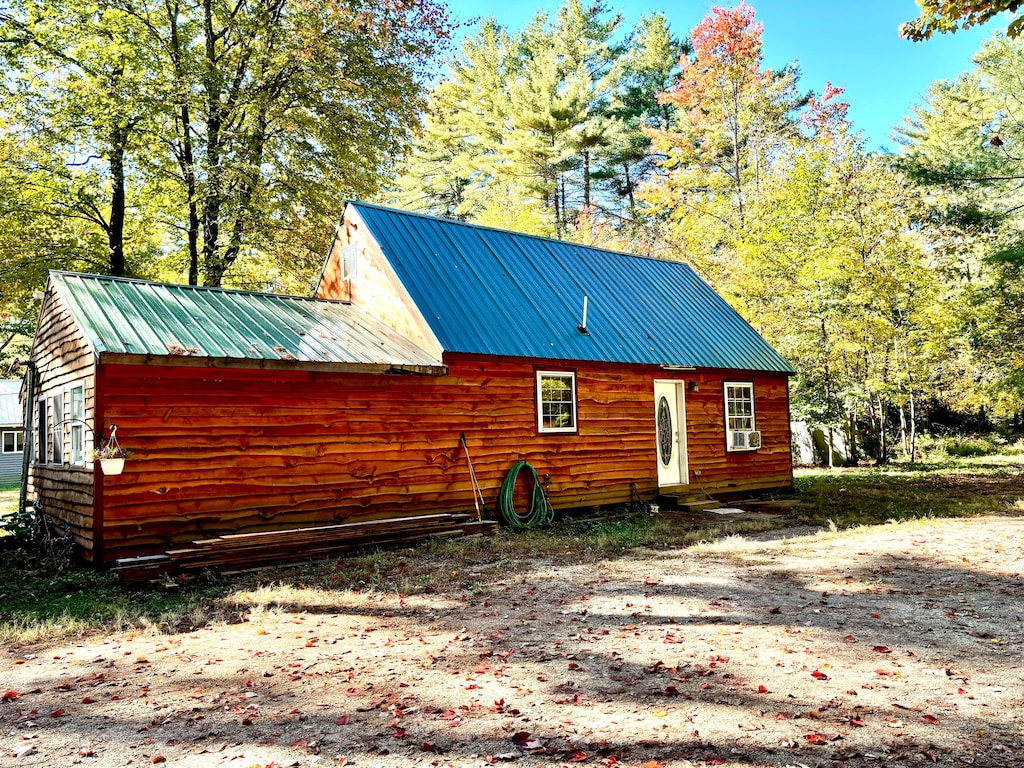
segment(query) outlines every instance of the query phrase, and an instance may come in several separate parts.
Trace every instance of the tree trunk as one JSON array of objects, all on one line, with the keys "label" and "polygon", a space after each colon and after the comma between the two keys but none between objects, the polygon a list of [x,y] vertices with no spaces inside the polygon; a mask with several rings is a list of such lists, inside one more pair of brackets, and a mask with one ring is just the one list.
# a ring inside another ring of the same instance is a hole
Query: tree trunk
[{"label": "tree trunk", "polygon": [[904,406],[900,403],[899,407],[900,429],[900,437],[901,445],[905,458],[910,458],[909,431],[906,421]]},{"label": "tree trunk", "polygon": [[583,160],[583,188],[584,198],[583,200],[584,210],[589,210],[591,199],[591,184],[590,161],[590,155],[589,150],[584,149],[582,152]]},{"label": "tree trunk", "polygon": [[109,161],[109,169],[112,185],[110,214],[107,230],[110,274],[114,276],[126,276],[126,270],[124,248],[124,235],[126,196],[126,187],[124,162],[127,139],[130,128],[124,125],[116,125],[110,132]]},{"label": "tree trunk", "polygon": [[889,451],[887,439],[888,405],[879,394],[877,398],[878,404],[879,426],[878,434],[879,448],[879,454],[877,458],[879,464],[886,464],[888,461],[888,453]]},{"label": "tree trunk", "polygon": [[848,458],[851,464],[856,465],[858,461],[857,450],[856,425],[856,419],[854,411],[850,410],[847,415],[848,417]]},{"label": "tree trunk", "polygon": [[633,186],[630,171],[630,167],[628,163],[623,164],[625,184],[629,206],[630,215],[632,223],[635,225],[637,217],[636,216],[636,209]]},{"label": "tree trunk", "polygon": [[835,470],[834,458],[835,454],[834,443],[834,428],[830,425],[828,429],[828,466],[830,470]]},{"label": "tree trunk", "polygon": [[556,238],[561,241],[562,237],[562,220],[561,207],[560,190],[557,176],[556,175],[553,192]]},{"label": "tree trunk", "polygon": [[912,391],[909,398],[910,420],[910,459],[912,463],[916,463],[917,459],[916,442],[916,401]]},{"label": "tree trunk", "polygon": [[202,256],[205,286],[220,287],[226,268],[221,259],[220,228],[224,178],[222,135],[224,106],[221,102],[221,89],[216,83],[217,53],[212,0],[203,0],[206,65],[206,122],[205,129],[207,142],[206,151],[206,192],[201,215],[202,237]]},{"label": "tree trunk", "polygon": [[179,102],[176,117],[179,122],[180,140],[174,152],[179,165],[185,190],[188,214],[187,237],[189,261],[188,270],[188,285],[198,285],[200,256],[199,249],[199,234],[200,224],[197,203],[197,179],[191,129],[191,114],[182,66],[182,56],[178,25],[178,4],[167,3],[166,8],[170,33],[169,55],[174,67],[177,90],[175,95]]}]

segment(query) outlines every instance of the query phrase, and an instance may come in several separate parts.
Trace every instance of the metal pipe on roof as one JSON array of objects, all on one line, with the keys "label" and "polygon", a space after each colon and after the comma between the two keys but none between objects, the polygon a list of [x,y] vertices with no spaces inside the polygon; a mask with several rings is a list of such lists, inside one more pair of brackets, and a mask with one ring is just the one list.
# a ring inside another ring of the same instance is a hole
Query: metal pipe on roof
[{"label": "metal pipe on roof", "polygon": [[582,323],[577,326],[577,330],[584,335],[589,335],[589,332],[587,328],[588,304],[588,296],[584,294],[583,301],[583,308]]}]

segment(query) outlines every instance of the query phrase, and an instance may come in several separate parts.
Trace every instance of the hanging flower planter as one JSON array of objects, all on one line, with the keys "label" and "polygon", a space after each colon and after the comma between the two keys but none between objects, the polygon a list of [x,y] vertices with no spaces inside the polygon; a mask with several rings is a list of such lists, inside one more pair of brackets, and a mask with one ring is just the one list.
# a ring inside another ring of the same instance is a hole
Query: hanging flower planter
[{"label": "hanging flower planter", "polygon": [[103,474],[106,475],[118,475],[122,473],[125,462],[125,457],[119,458],[103,458],[99,459]]},{"label": "hanging flower planter", "polygon": [[94,461],[99,461],[104,475],[120,475],[124,468],[125,460],[132,456],[132,451],[121,447],[116,438],[116,426],[112,425],[110,438],[98,447],[93,449],[91,453]]}]

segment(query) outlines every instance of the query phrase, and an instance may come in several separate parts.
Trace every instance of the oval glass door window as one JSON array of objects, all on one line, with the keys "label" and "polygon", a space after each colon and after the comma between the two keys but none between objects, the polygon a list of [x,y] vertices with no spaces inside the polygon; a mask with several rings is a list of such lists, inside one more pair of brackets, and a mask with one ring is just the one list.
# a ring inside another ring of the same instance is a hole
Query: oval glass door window
[{"label": "oval glass door window", "polygon": [[671,409],[667,398],[663,396],[659,400],[657,412],[657,438],[660,460],[665,467],[669,466],[671,460],[673,448],[673,429]]}]

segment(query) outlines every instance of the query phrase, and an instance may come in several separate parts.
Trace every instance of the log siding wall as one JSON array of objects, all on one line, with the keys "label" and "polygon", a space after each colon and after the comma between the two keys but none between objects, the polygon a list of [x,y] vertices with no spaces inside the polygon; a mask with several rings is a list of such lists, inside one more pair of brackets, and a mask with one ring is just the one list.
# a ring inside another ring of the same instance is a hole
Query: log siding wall
[{"label": "log siding wall", "polygon": [[[552,363],[452,355],[447,376],[321,373],[311,370],[242,370],[163,365],[101,365],[99,376],[105,418],[118,424],[121,444],[135,452],[122,475],[103,479],[103,560],[151,552],[207,535],[473,509],[473,493],[460,435],[465,433],[478,481],[492,510],[504,474],[520,458],[532,463],[541,476],[550,475],[549,496],[557,508],[627,502],[633,482],[646,499],[657,493],[653,390],[653,380],[674,377],[655,368],[586,363],[561,366]],[[721,384],[736,372],[677,374],[700,381],[699,393],[686,393],[690,467],[708,490],[740,490],[791,484],[786,376],[770,374],[753,376],[758,427],[764,434],[763,448],[749,454],[726,454]],[[538,434],[536,423],[535,370],[574,370],[577,375],[579,434]]]},{"label": "log siding wall", "polygon": [[[92,427],[95,404],[95,356],[75,323],[68,308],[54,292],[50,290],[45,297],[31,357],[37,371],[35,393],[30,393],[34,434],[38,435],[38,402],[45,397],[48,423],[52,432],[54,416],[51,398],[56,395],[63,396],[63,417],[67,420],[70,408],[69,390],[72,386],[84,385],[86,422]],[[70,437],[70,424],[65,423],[59,433],[64,444],[62,465],[50,462],[48,442],[44,446],[46,460],[40,461],[36,452],[29,468],[28,493],[30,499],[38,497],[45,511],[69,523],[76,542],[86,558],[91,559],[94,549],[94,524],[95,474],[91,461],[82,466],[73,466],[69,463]],[[84,445],[86,452],[93,444],[93,433],[87,428],[84,432]]]}]

